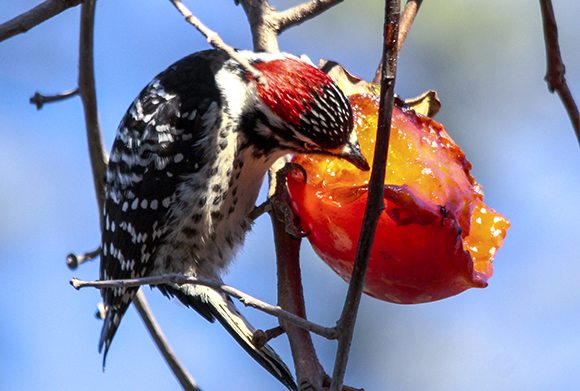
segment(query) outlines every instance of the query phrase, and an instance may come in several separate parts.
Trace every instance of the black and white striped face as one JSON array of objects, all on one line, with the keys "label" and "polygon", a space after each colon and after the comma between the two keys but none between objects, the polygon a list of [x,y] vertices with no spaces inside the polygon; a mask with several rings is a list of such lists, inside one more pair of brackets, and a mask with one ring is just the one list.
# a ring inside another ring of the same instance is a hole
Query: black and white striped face
[{"label": "black and white striped face", "polygon": [[326,85],[321,86],[319,90],[315,93],[309,109],[302,112],[300,116],[299,131],[308,136],[318,145],[323,148],[331,149],[343,145],[348,141],[353,129],[353,118],[350,103],[344,95],[333,82]]}]

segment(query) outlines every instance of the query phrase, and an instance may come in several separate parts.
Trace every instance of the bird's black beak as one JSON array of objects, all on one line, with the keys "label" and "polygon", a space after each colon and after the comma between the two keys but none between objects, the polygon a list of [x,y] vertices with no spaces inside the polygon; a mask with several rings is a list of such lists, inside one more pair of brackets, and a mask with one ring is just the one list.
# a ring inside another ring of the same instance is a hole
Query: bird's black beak
[{"label": "bird's black beak", "polygon": [[358,141],[356,137],[356,132],[353,131],[351,138],[344,146],[334,151],[334,155],[343,159],[351,163],[359,169],[365,171],[369,171],[370,167],[366,159],[362,153]]}]

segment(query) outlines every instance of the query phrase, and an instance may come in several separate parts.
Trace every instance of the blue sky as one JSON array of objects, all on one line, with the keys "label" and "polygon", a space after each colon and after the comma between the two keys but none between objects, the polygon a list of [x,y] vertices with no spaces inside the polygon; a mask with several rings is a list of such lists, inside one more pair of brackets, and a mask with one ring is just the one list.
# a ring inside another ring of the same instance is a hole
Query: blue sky
[{"label": "blue sky", "polygon": [[[487,203],[513,221],[504,247],[500,250],[489,287],[436,303],[401,307],[364,297],[346,379],[348,384],[371,390],[513,390],[573,389],[580,387],[580,289],[580,210],[580,156],[577,142],[559,99],[548,93],[544,81],[545,59],[538,3],[523,0],[478,2],[425,2],[401,56],[396,91],[405,98],[431,88],[438,91],[444,106],[438,117],[474,164],[473,173],[485,189]],[[105,374],[96,348],[101,325],[92,315],[100,298],[96,290],[75,291],[67,283],[72,276],[93,280],[99,274],[96,261],[72,272],[63,264],[67,252],[93,250],[100,239],[80,102],[75,98],[37,110],[27,101],[35,92],[56,93],[76,86],[78,46],[78,9],[68,11],[27,33],[0,44],[0,276],[0,307],[3,316],[0,325],[0,389],[178,389],[177,384],[150,339],[135,311],[130,309],[111,348]],[[157,73],[186,54],[207,48],[205,40],[178,15],[168,1],[98,1],[95,56],[100,117],[106,144],[109,149],[119,120],[140,89]],[[282,388],[240,350],[220,327],[147,288],[150,303],[177,354],[205,390],[276,390]],[[380,54],[382,2],[346,2],[324,15],[287,32],[279,40],[284,51],[337,60],[355,74],[371,79]],[[260,219],[225,281],[271,303],[276,301],[274,255],[268,218]],[[332,326],[338,317],[347,286],[318,259],[305,242],[302,262],[309,315],[313,320]],[[193,12],[235,47],[250,48],[251,39],[243,11],[230,0],[188,3]],[[570,0],[555,2],[569,86],[580,100],[580,32],[577,27],[580,3]],[[5,3],[0,9],[0,23],[39,3],[25,0]],[[335,343],[315,338],[324,368],[331,372]],[[248,317],[262,328],[274,326],[274,319],[247,309]],[[289,362],[290,354],[284,337],[273,344]],[[297,2],[279,1],[273,4],[282,8]]]}]

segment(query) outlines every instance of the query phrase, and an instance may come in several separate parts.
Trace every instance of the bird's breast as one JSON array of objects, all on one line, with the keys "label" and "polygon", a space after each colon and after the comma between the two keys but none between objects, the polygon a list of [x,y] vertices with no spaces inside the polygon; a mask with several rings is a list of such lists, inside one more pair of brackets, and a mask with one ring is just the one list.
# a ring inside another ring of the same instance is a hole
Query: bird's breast
[{"label": "bird's breast", "polygon": [[189,275],[210,278],[219,277],[233,259],[237,249],[243,244],[245,236],[251,225],[247,217],[254,207],[266,172],[276,157],[272,156],[258,156],[250,147],[240,150],[238,140],[233,136],[224,142],[224,147],[219,149],[214,159],[210,159],[211,163],[197,172],[185,177],[179,188],[176,201],[170,213],[173,227],[164,244],[159,250],[156,259],[157,273],[177,272]]}]

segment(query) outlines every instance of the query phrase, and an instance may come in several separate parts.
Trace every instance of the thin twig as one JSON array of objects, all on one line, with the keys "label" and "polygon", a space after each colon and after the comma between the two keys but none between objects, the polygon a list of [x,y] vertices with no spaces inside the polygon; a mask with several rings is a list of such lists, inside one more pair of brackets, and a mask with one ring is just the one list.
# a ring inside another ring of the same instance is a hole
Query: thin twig
[{"label": "thin twig", "polygon": [[275,327],[267,330],[261,330],[259,329],[255,331],[252,337],[252,342],[255,347],[259,349],[263,347],[271,340],[285,333],[284,329],[280,325]]},{"label": "thin twig", "polygon": [[557,92],[567,112],[579,143],[580,143],[580,116],[579,111],[565,78],[565,66],[563,62],[559,46],[557,25],[551,0],[540,0],[547,60],[547,70],[545,78],[550,92]]},{"label": "thin twig", "polygon": [[79,289],[88,287],[92,287],[101,289],[106,288],[121,288],[136,287],[144,285],[152,285],[175,284],[180,285],[191,284],[207,286],[220,291],[238,299],[245,305],[255,308],[271,315],[288,321],[314,333],[329,339],[335,338],[335,330],[332,328],[321,326],[286,311],[278,306],[274,306],[247,294],[236,288],[215,281],[186,276],[182,274],[165,274],[167,275],[153,276],[130,279],[106,280],[86,281],[73,278],[70,282],[75,289]]},{"label": "thin twig", "polygon": [[[401,17],[399,28],[398,39],[397,51],[400,52],[402,47],[404,43],[417,14],[422,3],[422,0],[407,0],[403,13]],[[383,63],[382,58],[376,71],[373,81],[374,84],[379,84],[381,80],[382,71],[382,67]]]},{"label": "thin twig", "polygon": [[377,225],[380,216],[384,208],[384,200],[383,195],[392,115],[394,100],[394,90],[396,75],[398,30],[400,18],[400,0],[387,0],[385,6],[383,53],[383,72],[381,80],[381,86],[378,124],[373,164],[369,186],[368,198],[357,248],[354,267],[347,295],[341,316],[337,326],[338,338],[338,346],[330,391],[341,391],[349,354],[352,337],[364,284],[367,267]]},{"label": "thin twig", "polygon": [[255,207],[254,208],[248,215],[248,220],[249,218],[252,222],[254,221],[264,214],[269,212],[271,208],[269,200],[266,200],[259,205]]},{"label": "thin twig", "polygon": [[184,17],[186,21],[195,27],[200,33],[206,37],[208,43],[214,47],[228,54],[233,59],[239,63],[242,67],[248,71],[257,82],[263,84],[265,83],[265,79],[261,72],[254,67],[244,58],[238,55],[238,53],[230,46],[225,43],[217,33],[206,26],[196,17],[192,13],[180,0],[169,0]]},{"label": "thin twig", "polygon": [[76,6],[82,2],[82,0],[47,0],[26,12],[0,25],[0,42],[19,34],[23,33],[64,11],[69,8]]},{"label": "thin twig", "polygon": [[95,0],[87,0],[82,3],[81,10],[80,43],[79,52],[79,91],[83,106],[85,117],[87,139],[95,192],[97,200],[99,213],[99,218],[102,226],[103,215],[102,211],[104,203],[104,178],[106,169],[107,155],[103,143],[98,116],[94,69],[93,45],[94,34]]},{"label": "thin twig", "polygon": [[140,289],[137,293],[133,302],[148,330],[151,336],[154,340],[165,360],[177,378],[184,390],[193,391],[200,391],[200,390],[195,381],[178,360],[176,355],[167,341],[165,336],[162,331],[149,307],[145,296]]},{"label": "thin twig", "polygon": [[75,270],[79,265],[87,261],[89,261],[95,258],[99,255],[100,251],[100,247],[95,250],[84,253],[78,254],[71,253],[67,255],[66,260],[66,264],[71,270]]},{"label": "thin twig", "polygon": [[408,0],[406,4],[403,12],[401,18],[399,27],[398,40],[397,51],[400,52],[402,46],[406,39],[408,33],[414,21],[417,14],[422,3],[422,0]]},{"label": "thin twig", "polygon": [[336,5],[342,2],[344,0],[312,0],[298,5],[283,11],[275,12],[274,22],[276,26],[276,31],[280,33],[291,27],[298,25],[319,15]]},{"label": "thin twig", "polygon": [[79,92],[78,86],[77,88],[62,92],[58,94],[52,95],[44,95],[38,92],[36,92],[30,99],[30,103],[35,105],[38,111],[43,108],[44,104],[49,103],[61,101],[77,95]]}]

